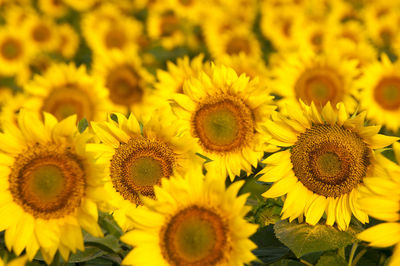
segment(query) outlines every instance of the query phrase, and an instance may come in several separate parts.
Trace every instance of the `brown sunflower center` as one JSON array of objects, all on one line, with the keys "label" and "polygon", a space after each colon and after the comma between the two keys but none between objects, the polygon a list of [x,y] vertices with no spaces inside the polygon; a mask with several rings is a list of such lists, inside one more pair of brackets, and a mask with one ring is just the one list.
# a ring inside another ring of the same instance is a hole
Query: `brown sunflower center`
[{"label": "brown sunflower center", "polygon": [[42,106],[42,111],[44,111],[53,114],[58,120],[62,120],[71,115],[76,114],[79,120],[85,117],[89,121],[93,119],[94,112],[93,111],[94,107],[92,101],[90,97],[85,91],[81,89],[75,84],[66,84],[64,87],[54,88],[50,94],[45,99]]},{"label": "brown sunflower center", "polygon": [[74,211],[80,205],[85,189],[85,171],[82,160],[68,147],[52,144],[45,145],[47,146],[37,145],[31,147],[24,153],[19,155],[16,159],[11,172],[9,176],[10,190],[14,200],[18,204],[27,212],[38,218],[47,219],[60,218]]},{"label": "brown sunflower center", "polygon": [[388,77],[381,79],[379,83],[375,86],[374,93],[374,97],[377,103],[383,108],[389,110],[398,110],[400,107],[400,77],[396,77],[392,76],[394,77]]},{"label": "brown sunflower center", "polygon": [[168,37],[173,35],[179,28],[179,19],[172,13],[167,13],[162,16],[160,27],[161,36],[164,37]]},{"label": "brown sunflower center", "polygon": [[370,150],[368,147],[356,133],[338,126],[324,125],[314,125],[303,133],[299,135],[298,139],[291,151],[291,160],[295,175],[307,188],[315,193],[328,197],[339,197],[340,195],[348,193],[360,183],[365,176],[368,167],[370,163]]},{"label": "brown sunflower center", "polygon": [[140,83],[141,80],[139,75],[132,66],[126,65],[122,65],[114,68],[110,71],[107,77],[106,82],[106,86],[110,92],[109,96],[112,101],[117,104],[124,105],[130,105],[141,101],[144,93],[143,89]]},{"label": "brown sunflower center", "polygon": [[344,92],[343,88],[344,86],[343,81],[341,77],[334,69],[326,68],[318,68],[309,69],[304,71],[298,79],[295,85],[295,89],[296,97],[304,102],[309,105],[313,101],[317,107],[322,107],[329,101],[334,105],[343,100]]},{"label": "brown sunflower center", "polygon": [[192,135],[199,138],[199,143],[207,150],[214,152],[227,152],[242,148],[245,145],[252,139],[254,132],[254,122],[252,113],[248,106],[240,99],[229,95],[223,95],[221,96],[213,97],[208,99],[201,104],[195,112],[192,119]]},{"label": "brown sunflower center", "polygon": [[51,31],[47,25],[43,24],[38,24],[33,28],[32,35],[33,38],[36,42],[43,43],[49,40],[51,36]]},{"label": "brown sunflower center", "polygon": [[226,224],[219,215],[212,210],[194,205],[180,211],[172,217],[161,231],[161,239],[160,244],[162,253],[165,259],[172,265],[223,265],[223,262],[226,262],[229,251],[229,244],[227,233],[228,229]]},{"label": "brown sunflower center", "polygon": [[251,50],[251,46],[248,39],[238,36],[234,36],[227,42],[226,49],[226,53],[230,55],[239,54],[240,52],[244,52],[246,54],[250,54]]},{"label": "brown sunflower center", "polygon": [[124,47],[127,41],[127,37],[126,34],[123,29],[115,27],[115,28],[112,27],[106,32],[105,37],[105,44],[108,49],[116,48],[121,49]]},{"label": "brown sunflower center", "polygon": [[8,60],[14,60],[20,56],[22,52],[22,47],[21,43],[17,39],[10,37],[3,41],[3,42],[0,49],[2,56],[3,57]]},{"label": "brown sunflower center", "polygon": [[141,204],[139,194],[150,197],[154,197],[154,185],[160,185],[162,177],[170,177],[175,166],[175,156],[172,150],[164,142],[157,140],[151,140],[140,137],[130,139],[127,144],[123,143],[117,148],[111,160],[110,173],[111,171],[111,179],[114,187],[125,199],[137,204]]}]

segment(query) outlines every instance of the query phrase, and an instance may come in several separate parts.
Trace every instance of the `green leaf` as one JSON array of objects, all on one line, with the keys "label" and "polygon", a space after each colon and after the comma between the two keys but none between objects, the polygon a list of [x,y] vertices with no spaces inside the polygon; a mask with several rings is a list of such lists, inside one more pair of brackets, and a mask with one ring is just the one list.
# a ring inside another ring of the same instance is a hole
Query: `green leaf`
[{"label": "green leaf", "polygon": [[306,224],[299,224],[294,222],[290,223],[286,221],[278,221],[274,227],[275,234],[279,240],[292,250],[293,253],[299,258],[304,255],[309,253],[321,251],[332,250],[347,246],[358,240],[354,237],[355,231],[350,228],[347,232],[340,231],[333,227],[326,225],[318,224],[314,226]]},{"label": "green leaf", "polygon": [[331,252],[330,252],[326,254],[322,256],[321,256],[316,266],[333,266],[331,265],[340,266],[346,266],[347,264],[347,263],[342,257],[335,253]]},{"label": "green leaf", "polygon": [[101,227],[103,229],[116,238],[119,239],[120,237],[123,233],[121,229],[116,223],[111,215],[106,213],[100,212],[99,215],[99,224]]},{"label": "green leaf", "polygon": [[255,234],[249,238],[259,247],[252,252],[263,262],[266,263],[271,263],[277,261],[285,256],[289,253],[289,249],[286,247],[275,237],[272,225],[259,228]]},{"label": "green leaf", "polygon": [[77,263],[89,261],[99,257],[103,255],[104,253],[103,251],[96,247],[85,247],[85,250],[82,252],[78,250],[75,254],[71,254],[70,257],[68,261],[70,263]]},{"label": "green leaf", "polygon": [[283,259],[279,261],[269,265],[273,266],[302,266],[306,265],[298,261],[287,259]]},{"label": "green leaf", "polygon": [[78,129],[80,133],[84,132],[84,131],[88,126],[89,125],[87,120],[86,118],[82,118],[78,123]]},{"label": "green leaf", "polygon": [[85,246],[91,246],[96,247],[106,252],[111,253],[118,253],[121,251],[120,244],[118,240],[115,236],[111,235],[108,235],[102,238],[99,238],[88,235],[85,239]]}]

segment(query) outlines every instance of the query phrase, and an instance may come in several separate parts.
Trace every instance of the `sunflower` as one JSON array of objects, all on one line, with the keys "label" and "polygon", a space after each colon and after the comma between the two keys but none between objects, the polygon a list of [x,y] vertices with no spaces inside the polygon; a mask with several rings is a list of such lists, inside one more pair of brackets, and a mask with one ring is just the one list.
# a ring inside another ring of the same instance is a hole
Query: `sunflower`
[{"label": "sunflower", "polygon": [[363,223],[368,222],[368,216],[357,206],[356,202],[363,180],[370,175],[376,164],[373,154],[373,149],[382,148],[395,142],[398,138],[377,134],[381,126],[364,126],[365,113],[360,114],[349,117],[343,103],[339,103],[334,110],[328,101],[320,113],[312,102],[311,106],[302,104],[301,109],[294,107],[288,108],[289,117],[278,114],[273,115],[273,120],[265,122],[265,128],[272,138],[269,142],[275,145],[287,148],[270,156],[262,162],[267,165],[262,171],[263,175],[259,180],[265,182],[275,182],[272,186],[263,196],[269,198],[278,197],[287,194],[282,211],[282,219],[289,218],[290,221],[297,218],[301,218],[305,215],[307,223],[315,225],[326,211],[326,224],[332,225],[336,222],[340,230],[347,230],[352,214]]},{"label": "sunflower", "polygon": [[58,40],[57,35],[56,29],[56,25],[51,19],[43,17],[36,15],[31,15],[26,18],[23,23],[23,29],[27,35],[27,39],[30,45],[31,45],[36,49],[40,51],[52,51],[56,48]]},{"label": "sunflower", "polygon": [[247,222],[243,216],[251,209],[245,206],[247,195],[236,196],[243,182],[235,182],[225,190],[224,180],[213,176],[204,177],[201,172],[189,171],[184,177],[177,175],[168,180],[162,179],[162,187],[155,187],[155,193],[158,200],[145,199],[145,206],[129,213],[129,218],[133,220],[136,228],[121,237],[122,241],[135,247],[125,258],[121,263],[125,265],[245,265],[256,258],[250,251],[257,246],[248,239],[256,230],[256,225]]},{"label": "sunflower", "polygon": [[150,112],[153,108],[154,103],[149,102],[150,88],[150,84],[153,82],[154,78],[143,66],[140,58],[136,52],[124,52],[117,50],[113,50],[106,55],[108,56],[95,56],[93,67],[93,74],[95,78],[101,81],[104,86],[109,92],[109,100],[112,104],[112,110],[126,114],[130,110],[137,114],[142,113]]},{"label": "sunflower", "polygon": [[27,94],[31,96],[24,106],[26,109],[35,110],[41,114],[42,111],[52,113],[59,121],[73,114],[77,114],[79,120],[85,117],[88,121],[95,120],[104,120],[109,109],[110,104],[107,98],[108,94],[106,89],[102,86],[98,80],[93,78],[86,73],[86,69],[84,64],[77,68],[72,64],[53,64],[44,74],[35,76],[34,80],[28,83],[24,88]]},{"label": "sunflower", "polygon": [[138,44],[142,34],[143,28],[140,22],[131,17],[129,17],[121,12],[117,7],[109,3],[107,3],[102,5],[94,11],[85,14],[82,21],[82,27],[83,35],[88,45],[96,55],[103,55],[114,49],[120,50],[126,52],[138,49]]},{"label": "sunflower", "polygon": [[257,166],[258,161],[262,156],[265,149],[272,148],[263,146],[265,141],[260,126],[268,119],[270,114],[276,107],[271,105],[273,97],[262,87],[258,86],[258,79],[251,80],[243,74],[239,78],[233,69],[222,66],[212,66],[211,76],[204,72],[200,74],[198,78],[193,77],[184,83],[183,90],[184,94],[174,94],[172,104],[173,110],[183,123],[182,130],[190,133],[193,139],[197,144],[197,151],[213,161],[206,164],[207,170],[217,172],[220,177],[225,178],[228,174],[233,181],[235,176],[240,174],[241,169],[251,173],[251,166]]},{"label": "sunflower", "polygon": [[17,126],[17,116],[20,110],[24,105],[28,99],[29,97],[24,93],[20,93],[12,94],[11,91],[7,91],[2,93],[1,98],[0,124],[0,128],[2,128],[1,124],[6,123],[13,123]]},{"label": "sunflower", "polygon": [[384,54],[382,54],[381,61],[376,61],[372,64],[368,65],[364,70],[364,74],[360,79],[358,84],[361,89],[360,96],[360,104],[362,109],[367,110],[367,117],[376,123],[385,125],[389,129],[395,131],[399,130],[400,124],[400,62],[392,63],[388,57]]},{"label": "sunflower", "polygon": [[163,9],[162,11],[150,9],[147,21],[147,30],[149,37],[153,40],[158,40],[165,49],[170,50],[176,47],[181,46],[185,43],[186,38],[183,29],[182,19],[179,17],[173,9]]},{"label": "sunflower", "polygon": [[103,209],[113,211],[114,218],[124,231],[132,228],[132,224],[125,215],[142,203],[140,195],[154,198],[154,185],[160,184],[162,176],[167,178],[177,171],[182,172],[188,169],[201,166],[197,156],[190,150],[193,146],[187,137],[181,135],[175,122],[163,109],[156,112],[165,115],[153,116],[147,121],[142,121],[143,128],[132,113],[127,119],[123,114],[116,113],[118,124],[110,118],[107,122],[92,122],[92,127],[95,133],[102,143],[88,144],[89,151],[95,153],[98,160],[106,165],[105,172],[109,177],[105,186],[109,195],[109,205]]},{"label": "sunflower", "polygon": [[177,93],[183,93],[183,82],[193,76],[197,77],[203,71],[210,72],[210,66],[209,62],[204,62],[204,55],[200,54],[191,60],[186,56],[177,59],[175,64],[169,60],[167,63],[167,70],[157,69],[157,81],[154,85],[156,94],[163,99],[167,99],[171,98],[172,94]]},{"label": "sunflower", "polygon": [[56,26],[58,27],[57,28],[58,40],[58,44],[56,48],[56,52],[68,59],[70,59],[74,56],[77,51],[79,47],[79,43],[80,41],[79,36],[76,31],[72,28],[72,26],[67,23]]},{"label": "sunflower", "polygon": [[56,0],[39,0],[38,2],[38,6],[41,11],[48,16],[58,18],[63,16],[67,14],[68,10],[67,6],[62,2],[64,1]]},{"label": "sunflower", "polygon": [[260,86],[264,86],[266,87],[270,79],[270,74],[264,62],[261,58],[254,57],[250,57],[244,54],[245,53],[241,53],[236,55],[225,55],[220,58],[216,60],[216,64],[224,65],[231,68],[235,70],[238,75],[244,74],[248,76],[252,79],[259,78],[260,82]]},{"label": "sunflower", "polygon": [[238,55],[242,53],[249,57],[260,58],[261,56],[261,49],[260,44],[257,39],[255,35],[249,27],[238,24],[232,29],[226,31],[222,33],[218,33],[215,31],[205,32],[205,38],[208,49],[213,57],[213,58],[218,59],[226,54],[231,55]]},{"label": "sunflower", "polygon": [[399,213],[400,189],[400,166],[398,165],[400,162],[400,144],[397,142],[393,144],[393,149],[395,153],[397,164],[387,159],[382,155],[378,155],[377,158],[383,167],[383,171],[377,173],[372,177],[365,178],[364,182],[367,188],[361,191],[361,196],[359,202],[360,206],[371,216],[378,219],[386,221],[386,223],[382,223],[365,230],[358,235],[359,239],[370,242],[370,245],[376,247],[388,247],[396,244],[393,254],[389,263],[390,266],[400,265],[400,217]]},{"label": "sunflower", "polygon": [[359,74],[357,67],[358,62],[355,60],[344,59],[340,57],[338,52],[326,52],[317,55],[313,52],[309,52],[305,49],[300,53],[289,54],[276,66],[271,70],[276,79],[271,83],[272,90],[283,98],[278,101],[278,105],[282,108],[295,105],[299,106],[299,99],[309,105],[314,102],[319,111],[329,101],[334,105],[340,102],[344,102],[347,110],[351,112],[355,110],[357,103],[352,95],[356,93],[357,89],[355,86],[355,79]]},{"label": "sunflower", "polygon": [[270,40],[276,49],[280,51],[286,51],[298,48],[298,40],[300,40],[299,34],[304,29],[300,27],[303,25],[305,19],[302,10],[299,6],[293,4],[275,6],[269,1],[263,1],[261,8],[261,18],[260,25],[263,36]]},{"label": "sunflower", "polygon": [[81,12],[87,11],[89,10],[96,5],[99,1],[97,0],[87,0],[83,1],[77,0],[62,0],[62,2],[74,9]]},{"label": "sunflower", "polygon": [[1,181],[0,211],[2,219],[0,223],[0,231],[5,230],[5,242],[8,249],[14,251],[17,256],[24,250],[31,261],[39,249],[46,263],[50,264],[57,250],[67,262],[70,251],[84,250],[83,239],[81,228],[97,237],[102,236],[102,232],[97,223],[98,216],[97,205],[103,198],[102,168],[94,162],[94,158],[84,151],[84,145],[90,136],[86,134],[78,134],[76,126],[76,115],[59,122],[50,114],[44,112],[44,124],[36,114],[21,109],[18,117],[18,126],[8,122],[3,125],[4,133],[0,133]]},{"label": "sunflower", "polygon": [[28,62],[32,56],[33,52],[30,45],[26,43],[26,37],[23,32],[14,31],[14,27],[10,26],[7,26],[0,29],[0,73],[3,75],[9,76],[18,74],[24,71]]}]

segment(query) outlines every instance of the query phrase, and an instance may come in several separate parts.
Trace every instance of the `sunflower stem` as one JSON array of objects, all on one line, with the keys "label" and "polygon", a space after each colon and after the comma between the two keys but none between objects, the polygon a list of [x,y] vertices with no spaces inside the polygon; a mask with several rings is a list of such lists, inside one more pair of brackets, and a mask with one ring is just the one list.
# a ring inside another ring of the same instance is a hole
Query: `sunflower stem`
[{"label": "sunflower stem", "polygon": [[361,258],[367,251],[367,249],[363,249],[365,250],[360,251],[354,259],[351,266],[353,266],[357,265],[358,262]]},{"label": "sunflower stem", "polygon": [[349,257],[348,266],[352,266],[353,258],[355,254],[356,250],[358,246],[358,245],[357,241],[356,243],[353,243],[350,253]]},{"label": "sunflower stem", "polygon": [[300,259],[300,262],[308,266],[313,266],[313,264],[309,263],[309,262],[302,259]]}]

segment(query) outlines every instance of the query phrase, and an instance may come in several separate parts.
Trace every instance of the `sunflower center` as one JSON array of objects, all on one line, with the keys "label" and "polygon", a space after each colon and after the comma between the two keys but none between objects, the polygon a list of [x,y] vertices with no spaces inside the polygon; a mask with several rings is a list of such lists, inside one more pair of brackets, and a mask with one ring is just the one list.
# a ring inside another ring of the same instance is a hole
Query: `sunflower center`
[{"label": "sunflower center", "polygon": [[400,107],[400,77],[386,77],[381,80],[377,85],[374,90],[374,97],[375,99],[382,108],[389,110],[398,110]]},{"label": "sunflower center", "polygon": [[250,141],[254,133],[254,123],[252,113],[248,106],[240,99],[227,95],[226,95],[209,98],[199,106],[192,119],[192,134],[199,139],[199,143],[206,149],[213,152],[227,152],[242,148],[245,145]]},{"label": "sunflower center", "polygon": [[300,99],[308,105],[314,102],[317,107],[323,107],[329,100],[334,106],[343,99],[344,94],[343,87],[344,85],[341,77],[335,70],[327,68],[312,68],[314,69],[309,69],[303,72],[297,81],[295,85],[295,92],[298,99]]},{"label": "sunflower center", "polygon": [[122,144],[116,150],[111,160],[110,172],[113,185],[117,192],[119,192],[123,198],[137,204],[141,204],[139,194],[150,197],[154,197],[154,185],[160,185],[162,177],[170,177],[175,166],[175,156],[172,150],[164,142],[157,140],[151,140],[140,137],[130,139],[127,143]]},{"label": "sunflower center", "polygon": [[250,54],[251,50],[251,47],[249,42],[248,39],[242,38],[244,37],[234,36],[228,42],[226,46],[226,53],[230,55],[239,54],[240,52],[244,52],[246,54]]},{"label": "sunflower center", "polygon": [[227,226],[220,216],[213,211],[199,206],[192,206],[180,211],[172,217],[161,231],[161,246],[162,254],[171,265],[218,265],[226,259],[226,252],[228,247]]},{"label": "sunflower center", "polygon": [[106,33],[105,38],[105,44],[108,49],[116,48],[121,49],[123,48],[127,41],[127,37],[125,33],[122,29],[118,28],[112,28]]},{"label": "sunflower center", "polygon": [[180,3],[185,6],[189,6],[192,5],[193,1],[194,0],[179,0],[179,4]]},{"label": "sunflower center", "polygon": [[131,166],[131,175],[135,184],[139,186],[151,186],[155,185],[160,178],[163,177],[162,165],[161,162],[151,157],[143,157],[135,159]]},{"label": "sunflower center", "polygon": [[172,13],[167,13],[162,16],[160,28],[162,38],[163,37],[168,37],[173,35],[173,33],[179,29],[179,19]]},{"label": "sunflower center", "polygon": [[19,57],[22,52],[22,47],[20,42],[16,39],[12,38],[8,38],[2,43],[1,48],[1,53],[4,58],[8,60],[13,60]]},{"label": "sunflower center", "polygon": [[106,81],[106,86],[110,92],[110,98],[114,103],[122,105],[130,105],[141,101],[143,96],[143,89],[140,83],[140,77],[138,73],[134,69],[134,68],[128,65],[121,65],[111,70],[108,75]]},{"label": "sunflower center", "polygon": [[10,188],[11,193],[15,202],[21,206],[25,211],[37,218],[47,219],[60,218],[72,212],[79,206],[84,195],[85,185],[85,174],[82,160],[67,147],[54,144],[49,144],[45,146],[35,145],[17,157],[9,176]]},{"label": "sunflower center", "polygon": [[52,114],[59,120],[64,119],[73,114],[77,114],[79,120],[85,117],[90,121],[93,117],[93,105],[92,101],[85,91],[81,89],[75,84],[66,84],[64,87],[54,88],[44,101],[41,110]]},{"label": "sunflower center", "polygon": [[33,30],[32,35],[34,40],[41,43],[45,42],[50,39],[51,35],[51,32],[47,25],[40,24],[36,26],[35,26]]},{"label": "sunflower center", "polygon": [[368,167],[370,163],[370,155],[371,151],[368,147],[356,133],[339,126],[323,125],[314,125],[303,133],[299,135],[298,139],[291,151],[291,159],[295,176],[310,190],[317,194],[329,197],[339,197],[340,195],[348,193],[360,183],[365,176]]}]

